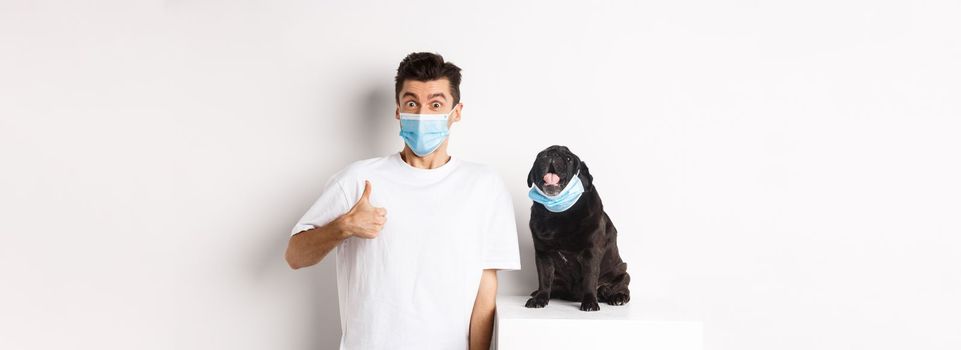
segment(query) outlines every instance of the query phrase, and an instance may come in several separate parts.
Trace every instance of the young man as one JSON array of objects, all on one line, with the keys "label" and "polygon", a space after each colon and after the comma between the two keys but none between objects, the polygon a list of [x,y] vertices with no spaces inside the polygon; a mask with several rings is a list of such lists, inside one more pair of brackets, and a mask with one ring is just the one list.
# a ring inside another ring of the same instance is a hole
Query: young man
[{"label": "young man", "polygon": [[354,162],[331,177],[319,198],[293,228],[286,254],[287,263],[294,269],[315,265],[336,247],[337,282],[342,330],[340,349],[487,349],[490,345],[496,296],[498,269],[517,270],[521,269],[512,200],[501,178],[491,167],[450,156],[447,152],[449,128],[461,118],[463,105],[460,101],[460,68],[433,53],[411,53],[400,63],[395,80],[396,118],[405,144],[402,151],[388,155]]}]

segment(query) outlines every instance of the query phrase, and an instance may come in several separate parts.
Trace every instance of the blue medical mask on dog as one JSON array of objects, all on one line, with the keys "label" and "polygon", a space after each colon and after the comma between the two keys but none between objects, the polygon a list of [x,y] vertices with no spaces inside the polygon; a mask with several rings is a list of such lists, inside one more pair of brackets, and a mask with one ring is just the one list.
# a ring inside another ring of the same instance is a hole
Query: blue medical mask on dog
[{"label": "blue medical mask on dog", "polygon": [[542,192],[540,188],[536,185],[532,186],[528,195],[530,199],[545,206],[546,209],[552,212],[562,212],[574,205],[584,192],[584,188],[579,176],[579,170],[568,183],[562,191],[556,195],[550,196]]},{"label": "blue medical mask on dog", "polygon": [[449,115],[455,110],[453,109],[446,114],[422,114],[400,113],[400,135],[412,151],[419,157],[423,157],[431,153],[438,148],[449,135],[448,122]]}]

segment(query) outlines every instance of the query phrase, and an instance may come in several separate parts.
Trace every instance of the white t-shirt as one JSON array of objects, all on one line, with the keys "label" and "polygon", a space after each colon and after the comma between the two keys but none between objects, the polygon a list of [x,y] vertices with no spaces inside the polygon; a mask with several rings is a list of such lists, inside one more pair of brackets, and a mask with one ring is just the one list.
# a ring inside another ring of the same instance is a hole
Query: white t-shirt
[{"label": "white t-shirt", "polygon": [[319,198],[293,228],[291,236],[305,230],[324,225],[350,210],[364,192],[364,180],[369,180],[372,186],[370,201],[373,206],[386,208],[387,221],[379,235],[373,239],[350,237],[336,247],[337,281],[342,329],[340,349],[467,349],[470,318],[483,269],[521,269],[517,234],[511,197],[497,172],[491,167],[454,158],[436,169],[417,169],[403,161],[398,152],[387,156],[356,161],[331,177]]}]

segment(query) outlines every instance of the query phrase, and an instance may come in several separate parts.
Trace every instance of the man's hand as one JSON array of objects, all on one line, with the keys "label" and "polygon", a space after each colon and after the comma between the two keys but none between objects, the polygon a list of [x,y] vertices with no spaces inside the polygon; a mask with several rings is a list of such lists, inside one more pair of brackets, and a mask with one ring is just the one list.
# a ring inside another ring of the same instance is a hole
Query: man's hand
[{"label": "man's hand", "polygon": [[361,197],[349,212],[341,217],[344,231],[348,236],[355,236],[368,239],[376,238],[386,222],[386,209],[375,207],[371,204],[369,199],[372,187],[369,181],[365,180],[365,188]]}]

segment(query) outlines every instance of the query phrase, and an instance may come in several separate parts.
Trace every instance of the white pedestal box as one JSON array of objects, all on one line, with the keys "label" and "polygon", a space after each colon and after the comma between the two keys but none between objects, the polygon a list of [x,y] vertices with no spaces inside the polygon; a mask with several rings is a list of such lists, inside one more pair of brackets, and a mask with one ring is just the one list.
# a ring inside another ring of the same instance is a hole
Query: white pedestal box
[{"label": "white pedestal box", "polygon": [[498,296],[492,348],[496,350],[579,349],[589,350],[608,349],[702,350],[703,326],[701,322],[692,320],[680,311],[652,303],[632,300],[627,305],[617,306],[600,303],[600,311],[586,312],[578,310],[580,303],[556,299],[552,299],[545,308],[528,308],[524,306],[529,296]]}]

